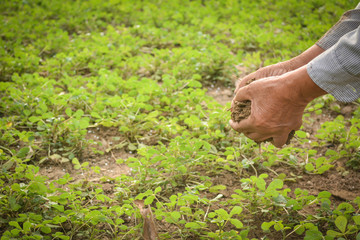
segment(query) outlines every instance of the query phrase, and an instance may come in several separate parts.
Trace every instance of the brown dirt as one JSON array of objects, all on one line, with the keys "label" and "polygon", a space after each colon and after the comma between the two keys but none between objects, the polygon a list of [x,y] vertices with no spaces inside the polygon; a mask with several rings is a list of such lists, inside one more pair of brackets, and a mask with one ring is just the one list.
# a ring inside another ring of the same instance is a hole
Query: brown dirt
[{"label": "brown dirt", "polygon": [[[65,173],[69,173],[74,182],[85,180],[101,184],[104,191],[108,196],[114,195],[115,183],[111,181],[103,181],[102,177],[111,178],[115,178],[123,174],[131,175],[131,170],[125,165],[119,164],[115,161],[120,158],[125,159],[134,155],[126,147],[120,148],[114,148],[113,146],[122,142],[123,138],[119,133],[117,128],[96,128],[88,133],[88,138],[100,143],[95,147],[105,153],[102,155],[93,153],[91,149],[87,149],[80,162],[89,162],[90,166],[98,166],[101,170],[101,174],[97,174],[91,171],[82,175],[81,171],[75,170],[70,162],[64,163],[55,162],[51,160],[44,162],[41,166],[39,174],[49,177],[49,181],[61,178]],[[284,188],[289,188],[293,191],[297,188],[308,190],[310,194],[315,195],[322,191],[329,191],[332,195],[331,200],[334,205],[347,201],[350,201],[360,195],[360,171],[356,171],[349,169],[345,166],[347,159],[341,159],[334,163],[335,167],[321,175],[315,175],[303,173],[301,169],[297,169],[291,166],[281,162],[271,168],[273,171],[256,166],[257,174],[266,173],[270,176],[266,179],[269,181],[277,177],[277,174],[285,173],[288,178],[293,178],[293,181],[286,180]],[[225,196],[220,201],[225,201],[230,200],[234,190],[242,188],[240,178],[246,178],[256,174],[252,168],[244,169],[241,176],[230,172],[223,172],[210,177],[214,185],[220,184],[224,185],[228,188],[219,192]],[[305,119],[303,129],[310,134],[310,140],[315,140],[313,136],[323,122],[334,119],[339,113],[329,110],[320,115],[313,113]],[[252,219],[246,217],[246,209],[244,209],[244,219],[240,219],[245,225],[251,228],[249,238],[263,238],[265,233],[261,229],[261,224],[265,221],[271,221],[268,215],[260,213]],[[218,88],[209,90],[208,94],[214,97],[219,103],[224,105],[232,100],[233,96],[232,88],[219,87]],[[163,220],[156,220],[157,225],[160,233],[169,232],[172,226]],[[356,107],[348,103],[345,107],[341,108],[341,112],[346,118],[350,118],[352,113]],[[268,239],[275,240],[283,238],[280,232],[273,232],[271,235],[267,234]],[[309,144],[301,144],[293,139],[292,144],[296,147],[305,147],[311,149]],[[250,114],[251,110],[250,107],[242,106],[242,110],[243,117]],[[303,210],[309,213],[314,213],[321,208],[317,204],[310,209]],[[316,148],[320,157],[329,147]],[[300,239],[299,235],[293,234],[286,239]],[[208,175],[205,169],[197,173],[200,175]],[[217,194],[209,193],[208,199],[214,198]],[[219,204],[218,208],[225,208],[227,207]],[[211,211],[218,206],[214,205],[211,209]],[[291,216],[284,215],[284,219]],[[114,140],[115,137],[120,137],[120,139]],[[247,114],[244,109],[249,109]],[[264,146],[271,143],[263,143]],[[336,149],[336,146],[330,148]],[[343,173],[347,171],[347,175]]]},{"label": "brown dirt", "polygon": [[237,101],[234,101],[234,105],[231,109],[231,118],[233,121],[238,123],[239,122],[249,117],[251,113],[251,101],[247,100],[241,102]]},{"label": "brown dirt", "polygon": [[[41,164],[39,172],[40,175],[47,176],[49,182],[63,177],[67,172],[73,180],[70,182],[78,182],[84,180],[95,183],[102,183],[104,191],[109,192],[113,185],[109,186],[108,180],[104,180],[104,175],[108,179],[113,179],[123,174],[130,174],[131,170],[126,164],[119,164],[115,161],[118,159],[126,159],[134,155],[124,147],[119,149],[112,147],[120,143],[123,139],[114,140],[114,138],[119,136],[117,129],[100,127],[89,131],[87,135],[87,139],[90,139],[98,143],[96,145],[92,145],[85,150],[80,160],[79,158],[80,163],[89,162],[88,170],[82,171],[76,170],[71,162],[57,162],[50,159]],[[91,170],[91,168],[96,166],[100,168],[100,175]],[[91,148],[96,148],[96,150],[104,152],[104,154],[95,154]]]},{"label": "brown dirt", "polygon": [[[240,121],[245,119],[249,117],[251,113],[251,101],[247,100],[241,102],[237,101],[234,101],[234,106],[230,109],[231,113],[231,119],[236,122],[240,122]],[[254,78],[246,82],[246,85],[248,85],[257,79]]]}]

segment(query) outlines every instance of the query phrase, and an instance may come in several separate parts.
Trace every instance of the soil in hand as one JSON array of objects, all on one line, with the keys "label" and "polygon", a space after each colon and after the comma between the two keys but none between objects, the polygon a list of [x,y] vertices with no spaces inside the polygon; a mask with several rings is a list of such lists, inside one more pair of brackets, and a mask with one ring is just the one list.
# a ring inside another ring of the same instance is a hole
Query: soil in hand
[{"label": "soil in hand", "polygon": [[[242,102],[236,101],[234,102],[234,106],[230,109],[231,113],[231,119],[235,122],[239,122],[249,117],[251,113],[251,102],[250,100],[246,100],[244,101],[240,101]],[[294,137],[295,132],[293,129],[289,134],[286,144],[289,144],[291,139]],[[248,81],[247,81],[246,85],[247,85],[256,80],[255,78]],[[272,141],[272,138],[270,138],[263,141],[262,142],[264,142]],[[261,142],[257,142],[257,143],[261,143]]]},{"label": "soil in hand", "polygon": [[234,101],[234,105],[231,110],[231,119],[236,122],[240,122],[240,121],[245,119],[249,117],[251,113],[251,101],[248,100],[240,102],[238,101]]}]

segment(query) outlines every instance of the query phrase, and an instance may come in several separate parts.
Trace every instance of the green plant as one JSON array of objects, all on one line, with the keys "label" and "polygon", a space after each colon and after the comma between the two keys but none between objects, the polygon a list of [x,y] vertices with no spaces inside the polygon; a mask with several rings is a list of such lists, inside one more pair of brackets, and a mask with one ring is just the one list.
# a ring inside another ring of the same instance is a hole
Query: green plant
[{"label": "green plant", "polygon": [[[310,239],[356,238],[359,234],[358,214],[359,201],[354,201],[349,205],[339,199],[333,202],[330,193],[325,191],[314,195],[309,190],[296,188],[300,179],[308,174],[322,174],[340,172],[343,177],[357,169],[359,146],[359,101],[352,103],[352,118],[338,116],[334,121],[332,116],[341,114],[342,110],[333,97],[327,95],[312,102],[306,110],[303,127],[291,144],[280,150],[268,143],[259,146],[253,141],[231,130],[228,125],[230,101],[223,107],[207,94],[210,88],[220,95],[230,95],[222,88],[231,85],[234,80],[259,67],[291,58],[310,46],[345,12],[357,4],[355,0],[303,1],[232,1],[121,1],[74,1],[68,0],[41,1],[5,0],[1,2],[0,59],[0,231],[1,239],[137,239],[141,237],[141,215],[134,205],[134,200],[142,199],[150,206],[159,224],[159,234],[162,239],[253,239],[257,236],[283,238],[296,237]],[[311,131],[323,113],[329,117],[316,134]],[[342,161],[347,162],[347,167],[331,168]]]}]

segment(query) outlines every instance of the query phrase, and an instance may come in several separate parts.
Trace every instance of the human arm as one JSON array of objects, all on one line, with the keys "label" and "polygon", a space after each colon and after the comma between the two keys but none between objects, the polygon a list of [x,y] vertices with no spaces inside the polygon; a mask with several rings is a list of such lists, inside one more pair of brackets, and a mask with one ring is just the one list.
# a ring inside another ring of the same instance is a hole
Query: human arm
[{"label": "human arm", "polygon": [[271,137],[275,146],[280,147],[286,142],[288,134],[293,130],[299,129],[301,125],[302,114],[307,104],[316,97],[329,93],[340,101],[348,102],[353,101],[360,97],[360,27],[346,34],[339,39],[337,43],[321,54],[305,66],[277,77],[264,78],[253,82],[247,86],[239,89],[233,101],[238,101],[251,100],[251,114],[249,118],[237,123],[230,121],[230,125],[237,131],[242,132],[250,138],[256,141],[262,141]]},{"label": "human arm", "polygon": [[250,80],[255,79],[260,79],[266,77],[274,76],[278,76],[285,73],[296,69],[305,65],[323,52],[331,47],[343,36],[347,33],[357,28],[360,24],[360,2],[355,9],[345,12],[338,22],[330,29],[312,46],[301,54],[289,60],[268,66],[261,68],[254,72],[246,76],[236,83],[236,87],[235,92],[236,93],[238,89],[246,85]]},{"label": "human arm", "polygon": [[246,76],[240,80],[237,84],[235,94],[238,90],[238,89],[244,86],[253,79],[257,79],[256,80],[272,76],[279,76],[285,73],[292,71],[305,65],[324,51],[322,48],[315,44],[301,54],[289,60],[271,65],[261,68],[254,72]]}]

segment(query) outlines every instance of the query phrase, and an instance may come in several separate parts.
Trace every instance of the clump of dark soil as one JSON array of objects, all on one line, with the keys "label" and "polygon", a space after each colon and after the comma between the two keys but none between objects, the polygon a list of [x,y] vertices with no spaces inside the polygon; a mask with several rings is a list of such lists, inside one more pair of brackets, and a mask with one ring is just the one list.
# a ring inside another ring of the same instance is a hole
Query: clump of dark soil
[{"label": "clump of dark soil", "polygon": [[[237,101],[234,102],[234,106],[230,109],[231,113],[231,119],[236,122],[239,122],[249,117],[251,113],[251,102],[250,100],[246,100],[241,102]],[[246,85],[248,85],[252,82],[256,80],[255,78],[252,79],[246,82]]]},{"label": "clump of dark soil", "polygon": [[239,122],[249,117],[251,113],[251,102],[250,100],[246,100],[241,102],[237,101],[234,102],[234,106],[231,109],[231,119],[236,122]]},{"label": "clump of dark soil", "polygon": [[[238,123],[239,122],[249,117],[251,113],[251,101],[249,100],[238,102],[240,101],[234,101],[234,106],[230,109],[231,113],[231,118],[233,121]],[[291,139],[294,137],[295,132],[293,129],[289,134],[286,144],[289,144]],[[256,80],[255,78],[246,82],[246,86],[247,85]],[[263,141],[261,142],[265,142],[272,141],[272,138],[270,138]]]}]

